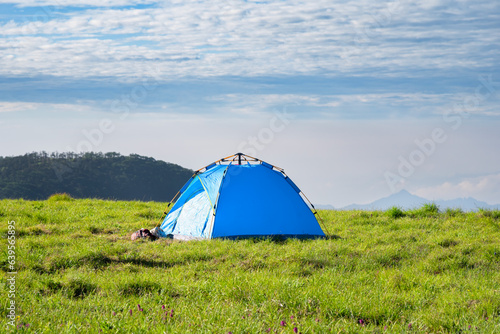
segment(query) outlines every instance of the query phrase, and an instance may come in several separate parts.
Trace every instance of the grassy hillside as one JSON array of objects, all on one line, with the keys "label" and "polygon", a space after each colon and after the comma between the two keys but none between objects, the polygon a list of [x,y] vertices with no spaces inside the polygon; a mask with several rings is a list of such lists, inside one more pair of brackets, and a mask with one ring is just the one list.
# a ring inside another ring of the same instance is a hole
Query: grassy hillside
[{"label": "grassy hillside", "polygon": [[238,241],[218,240],[181,243],[168,240],[131,242],[129,234],[142,227],[154,227],[166,203],[122,202],[95,200],[76,200],[63,196],[57,196],[45,201],[0,200],[2,266],[0,322],[2,330],[8,326],[7,249],[8,222],[14,220],[16,228],[16,285],[17,325],[27,332],[48,333],[144,333],[148,332],[187,333],[340,333],[489,333],[500,332],[500,212],[484,211],[466,214],[452,210],[437,214],[432,206],[409,212],[394,210],[387,212],[321,211],[330,231],[338,237],[329,240],[299,241],[246,240]]}]

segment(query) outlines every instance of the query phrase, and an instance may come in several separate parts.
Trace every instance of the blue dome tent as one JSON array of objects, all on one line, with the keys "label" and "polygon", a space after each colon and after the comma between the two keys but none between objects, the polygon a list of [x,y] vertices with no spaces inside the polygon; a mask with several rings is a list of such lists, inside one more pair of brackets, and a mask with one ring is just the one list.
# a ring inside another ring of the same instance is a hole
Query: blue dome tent
[{"label": "blue dome tent", "polygon": [[284,172],[284,170],[253,157],[238,153],[232,156],[221,159],[195,172],[170,203],[175,203],[162,222],[158,232],[159,236],[185,240],[194,239],[264,237],[283,237],[316,238],[325,236],[316,218],[317,212],[301,191]]}]

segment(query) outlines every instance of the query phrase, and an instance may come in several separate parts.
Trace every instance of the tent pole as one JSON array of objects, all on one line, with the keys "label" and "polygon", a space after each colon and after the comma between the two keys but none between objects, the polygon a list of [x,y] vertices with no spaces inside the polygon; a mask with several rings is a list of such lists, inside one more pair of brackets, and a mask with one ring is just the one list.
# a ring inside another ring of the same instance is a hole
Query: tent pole
[{"label": "tent pole", "polygon": [[314,215],[318,216],[320,222],[322,226],[325,230],[328,236],[331,237],[331,235],[326,226],[322,218],[319,214],[319,213],[315,208],[314,206],[303,192],[301,191],[302,194],[307,201],[311,206],[313,210]]},{"label": "tent pole", "polygon": [[[304,197],[311,207],[314,215],[319,217],[319,222],[324,229],[328,237],[331,237],[331,235],[326,226],[322,218],[319,214],[319,213],[315,208],[314,206],[305,194],[299,189],[299,190],[303,197]],[[284,171],[282,168],[280,171],[285,177],[289,177],[288,176]]]},{"label": "tent pole", "polygon": [[226,157],[218,160],[212,163],[212,164],[206,165],[206,166],[201,168],[196,171],[195,170],[195,174],[201,171],[207,167],[213,164],[217,164],[217,163],[226,161],[228,159],[235,156],[236,155],[233,155]]},{"label": "tent pole", "polygon": [[156,226],[159,227],[163,218],[167,215],[167,209],[169,208],[180,193],[180,189],[177,193],[168,204],[160,218]]},{"label": "tent pole", "polygon": [[[167,215],[167,210],[176,200],[178,196],[179,196],[182,189],[182,188],[180,189],[168,204],[160,218],[157,224],[157,227],[159,227],[163,218]],[[190,179],[194,178],[199,172],[199,170],[197,171],[195,171],[193,175],[192,175]]]}]

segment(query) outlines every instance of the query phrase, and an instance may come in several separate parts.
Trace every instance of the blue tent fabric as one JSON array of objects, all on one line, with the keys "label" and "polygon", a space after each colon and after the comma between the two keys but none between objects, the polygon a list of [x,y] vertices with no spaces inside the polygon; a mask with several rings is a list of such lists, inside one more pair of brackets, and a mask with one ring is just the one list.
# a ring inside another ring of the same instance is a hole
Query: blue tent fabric
[{"label": "blue tent fabric", "polygon": [[[201,228],[196,229],[195,226],[205,225],[207,216],[203,221],[202,216],[202,212],[195,213],[198,207],[200,211],[206,209],[208,200],[208,196],[204,190],[200,180],[196,178],[194,178],[165,218],[160,228],[167,234],[177,234],[198,236],[201,237],[200,233],[193,235],[193,232]],[[193,216],[196,216],[197,220],[192,220]],[[196,203],[199,206],[192,206]],[[204,213],[208,216],[208,211]]]},{"label": "blue tent fabric", "polygon": [[216,201],[223,175],[228,166],[226,165],[220,165],[210,169],[203,173],[196,176],[199,178],[208,194],[210,200],[213,205]]},{"label": "blue tent fabric", "polygon": [[192,178],[189,185],[185,189],[165,219],[160,227],[166,235],[183,235],[193,237],[209,238],[209,234],[210,226],[206,226],[209,222],[210,214],[213,214],[214,206],[225,169],[229,166],[218,165],[203,173]]},{"label": "blue tent fabric", "polygon": [[300,194],[300,189],[285,175],[266,163],[248,164],[211,165],[203,172],[194,176],[166,217],[160,227],[164,235],[174,237],[201,238],[231,238],[269,236],[277,236],[307,238],[323,237],[325,236],[315,216]]}]

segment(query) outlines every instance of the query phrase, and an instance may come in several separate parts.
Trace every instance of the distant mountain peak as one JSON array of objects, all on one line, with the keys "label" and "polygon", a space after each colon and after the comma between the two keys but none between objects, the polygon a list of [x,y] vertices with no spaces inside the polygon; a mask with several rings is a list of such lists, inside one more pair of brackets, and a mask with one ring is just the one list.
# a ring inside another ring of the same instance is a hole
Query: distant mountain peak
[{"label": "distant mountain peak", "polygon": [[403,198],[407,198],[412,197],[417,198],[415,197],[421,198],[416,195],[414,195],[409,192],[405,189],[403,189],[396,193],[391,194],[393,195],[388,196],[388,198],[393,197],[398,198],[396,197]]},{"label": "distant mountain peak", "polygon": [[459,208],[465,211],[475,211],[480,208],[491,209],[496,209],[500,208],[500,205],[490,205],[484,202],[475,199],[471,197],[448,200],[436,200],[434,201],[426,199],[410,193],[405,189],[403,189],[398,192],[370,203],[366,204],[355,204],[349,205],[341,209],[348,210],[386,210],[392,207],[398,207],[404,210],[414,209],[420,207],[426,203],[434,203],[439,206],[440,210],[445,210],[448,208]]}]

